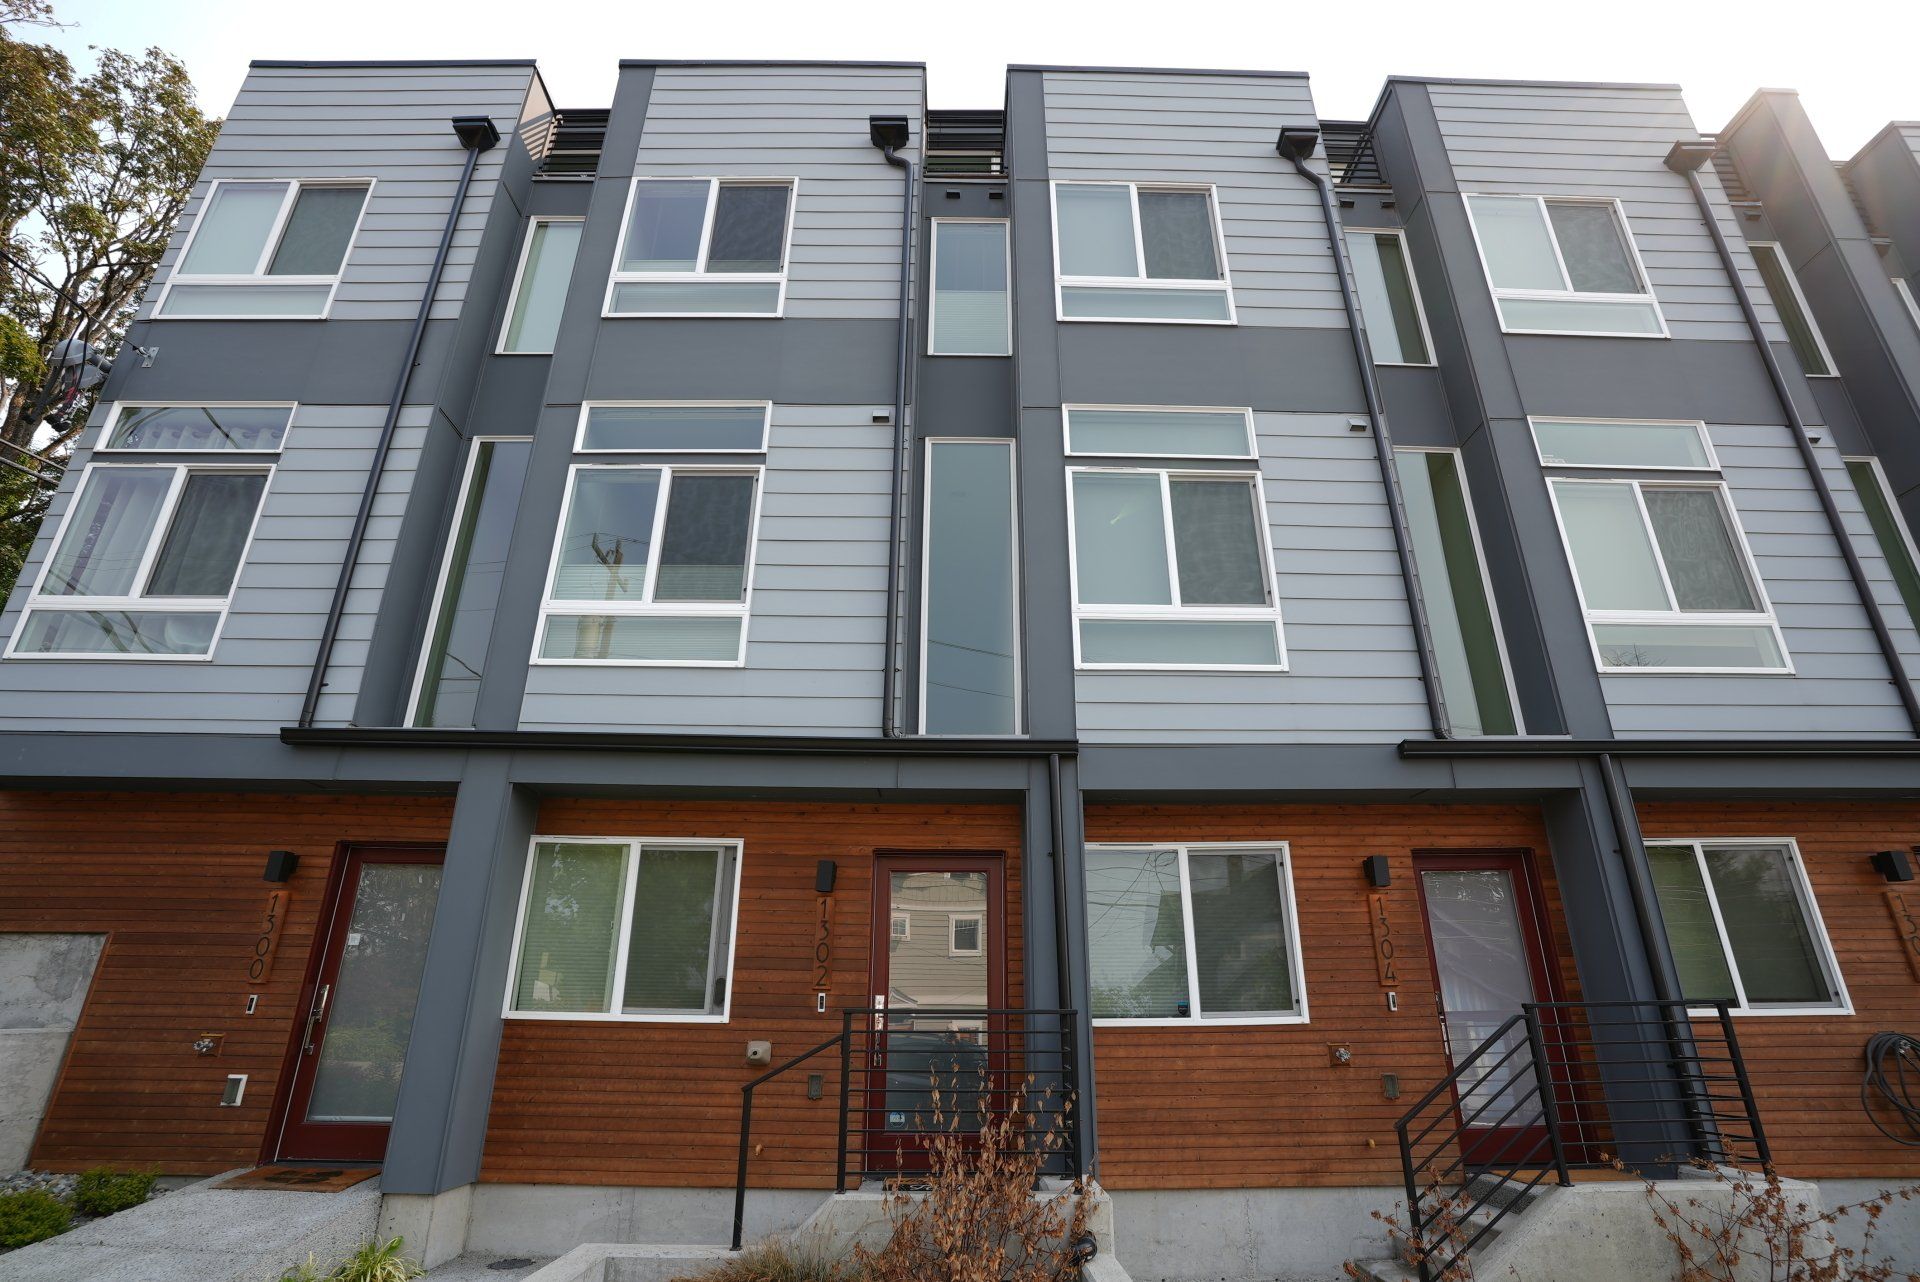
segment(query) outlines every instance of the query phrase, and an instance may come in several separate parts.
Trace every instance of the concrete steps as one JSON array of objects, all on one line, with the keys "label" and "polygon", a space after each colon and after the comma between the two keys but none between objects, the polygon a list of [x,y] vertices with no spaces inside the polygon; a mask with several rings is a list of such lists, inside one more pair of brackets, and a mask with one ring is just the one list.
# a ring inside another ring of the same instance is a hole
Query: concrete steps
[{"label": "concrete steps", "polygon": [[[1486,1177],[1476,1177],[1463,1192],[1471,1199],[1487,1199],[1459,1221],[1457,1241],[1465,1242],[1485,1231],[1466,1254],[1470,1267],[1472,1258],[1484,1259],[1500,1240],[1518,1224],[1520,1218],[1543,1194],[1543,1188],[1526,1189],[1514,1184],[1493,1187],[1499,1182]],[[1408,1258],[1410,1245],[1403,1239],[1395,1239],[1396,1257],[1353,1261],[1353,1265],[1368,1282],[1418,1282],[1419,1270]],[[1452,1255],[1452,1247],[1442,1246],[1442,1255]]]}]

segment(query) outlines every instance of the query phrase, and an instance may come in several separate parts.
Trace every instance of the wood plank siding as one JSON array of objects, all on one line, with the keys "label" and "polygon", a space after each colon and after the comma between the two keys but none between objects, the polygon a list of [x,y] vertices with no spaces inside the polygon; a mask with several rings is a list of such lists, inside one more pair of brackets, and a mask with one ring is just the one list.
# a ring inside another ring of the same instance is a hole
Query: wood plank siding
[{"label": "wood plank siding", "polygon": [[[34,1167],[67,1171],[113,1162],[182,1173],[210,1173],[253,1163],[260,1155],[298,1003],[327,875],[339,842],[443,842],[451,813],[451,799],[347,796],[0,792],[0,932],[106,933],[106,945],[31,1158]],[[251,985],[246,976],[270,887],[260,879],[268,852],[279,848],[298,853],[291,908],[266,982]],[[228,1074],[250,1076],[240,1107],[219,1106]],[[192,1046],[204,1034],[224,1034],[219,1054],[201,1057]],[[243,1013],[251,992],[261,994],[255,1015]]]},{"label": "wood plank siding", "polygon": [[[875,852],[1005,851],[1008,1001],[1021,1005],[1020,815],[1014,805],[893,805],[820,802],[714,802],[572,799],[546,801],[538,817],[540,833],[735,838],[745,842],[731,1018],[726,1025],[507,1019],[501,1046],[482,1171],[483,1181],[724,1188],[734,1183],[741,1085],[762,1071],[744,1060],[748,1040],[771,1040],[776,1064],[839,1032],[842,1006],[867,1006]],[[831,1188],[835,1164],[839,1077],[837,1056],[827,1055],[812,1070],[799,1069],[757,1093],[751,1182],[758,1187]],[[816,920],[815,869],[820,858],[836,861],[829,1014],[816,1014],[812,970]],[[824,1074],[822,1099],[806,1099],[807,1072]]]},{"label": "wood plank siding", "polygon": [[1777,1166],[1785,1175],[1806,1178],[1920,1177],[1920,1150],[1895,1145],[1873,1126],[1861,1104],[1862,1051],[1869,1036],[1884,1029],[1913,1033],[1920,1028],[1920,983],[1906,964],[1884,896],[1887,884],[1868,862],[1871,852],[1911,846],[1920,839],[1920,804],[1865,801],[1789,803],[1724,801],[1641,803],[1637,810],[1647,840],[1664,838],[1792,837],[1797,843],[1854,1012],[1851,1016],[1737,1016],[1736,1028]]},{"label": "wood plank siding", "polygon": [[[1311,806],[1087,806],[1087,841],[1290,842],[1310,1022],[1306,1025],[1169,1028],[1100,1027],[1094,1033],[1101,1181],[1111,1189],[1391,1185],[1401,1180],[1393,1125],[1409,1105],[1448,1072],[1412,866],[1413,852],[1531,849],[1547,904],[1560,980],[1568,997],[1578,992],[1540,812],[1532,807],[1385,805]],[[1389,908],[1402,964],[1398,1011],[1389,1011],[1377,973],[1361,857],[1388,854],[1392,872]],[[1350,1046],[1352,1063],[1334,1067],[1329,1046]],[[1398,1075],[1400,1098],[1385,1098],[1384,1073]]]}]

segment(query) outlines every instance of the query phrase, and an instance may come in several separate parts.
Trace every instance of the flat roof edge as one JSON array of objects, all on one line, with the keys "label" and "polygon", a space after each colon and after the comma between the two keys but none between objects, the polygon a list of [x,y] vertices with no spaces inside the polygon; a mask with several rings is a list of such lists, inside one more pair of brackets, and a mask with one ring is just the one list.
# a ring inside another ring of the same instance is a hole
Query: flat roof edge
[{"label": "flat roof edge", "polygon": [[530,58],[506,59],[421,59],[356,60],[304,59],[254,59],[249,62],[249,67],[288,68],[387,68],[457,66],[537,67],[537,60]]},{"label": "flat roof edge", "polygon": [[925,72],[927,64],[923,61],[893,60],[778,59],[623,59],[619,63],[619,67],[700,66],[733,67],[856,67],[916,69]]},{"label": "flat roof edge", "polygon": [[1866,157],[1867,153],[1875,149],[1887,137],[1906,130],[1920,130],[1920,120],[1893,120],[1883,126],[1870,138],[1856,150],[1852,157],[1843,163],[1843,167],[1850,168]]},{"label": "flat roof edge", "polygon": [[1026,71],[1077,73],[1108,73],[1298,79],[1303,80],[1311,79],[1306,71],[1128,66],[1075,65],[1071,64],[1008,64],[1007,72]]},{"label": "flat roof edge", "polygon": [[1585,88],[1671,91],[1677,93],[1682,91],[1681,84],[1666,82],[1631,82],[1576,80],[1551,80],[1516,78],[1486,78],[1431,76],[1411,74],[1390,74],[1384,79],[1388,85],[1398,82],[1410,83],[1553,88]]}]

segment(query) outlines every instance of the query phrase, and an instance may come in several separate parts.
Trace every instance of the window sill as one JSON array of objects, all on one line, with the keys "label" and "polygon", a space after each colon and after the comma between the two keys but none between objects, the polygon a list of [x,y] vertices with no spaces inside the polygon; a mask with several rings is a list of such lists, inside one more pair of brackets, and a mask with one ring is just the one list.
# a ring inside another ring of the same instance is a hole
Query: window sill
[{"label": "window sill", "polygon": [[725,1024],[731,1021],[728,1014],[675,1015],[578,1012],[526,1012],[507,1010],[502,1017],[511,1020],[605,1023],[661,1024]]},{"label": "window sill", "polygon": [[[1783,1007],[1749,1007],[1729,1006],[1729,1014],[1735,1018],[1756,1017],[1851,1018],[1856,1014],[1850,1005],[1831,1005],[1827,1006]],[[1714,1008],[1688,1008],[1688,1018],[1699,1019],[1716,1018],[1718,1013]]]},{"label": "window sill", "polygon": [[1304,1026],[1311,1022],[1307,1014],[1277,1016],[1217,1017],[1186,1018],[1174,1017],[1142,1018],[1112,1017],[1093,1017],[1090,1024],[1096,1028],[1183,1028],[1193,1030],[1222,1027]]}]

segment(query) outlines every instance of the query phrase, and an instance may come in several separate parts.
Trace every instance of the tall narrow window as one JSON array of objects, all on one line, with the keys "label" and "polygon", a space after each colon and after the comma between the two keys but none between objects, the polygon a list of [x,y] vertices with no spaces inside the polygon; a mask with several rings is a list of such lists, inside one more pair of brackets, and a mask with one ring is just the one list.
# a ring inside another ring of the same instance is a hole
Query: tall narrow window
[{"label": "tall narrow window", "polygon": [[1895,499],[1876,460],[1872,458],[1853,458],[1846,461],[1849,473],[1875,536],[1879,548],[1916,628],[1920,628],[1920,562],[1916,561],[1915,547]]},{"label": "tall narrow window", "polygon": [[788,239],[796,184],[790,179],[636,178],[605,308],[606,315],[779,316],[785,289]]},{"label": "tall narrow window", "polygon": [[11,657],[128,658],[210,658],[272,471],[266,467],[127,465],[98,464],[88,467],[12,641]]},{"label": "tall narrow window", "polygon": [[1830,354],[1807,305],[1804,296],[1780,246],[1770,242],[1751,242],[1749,246],[1772,301],[1806,374],[1813,377],[1833,376],[1836,372]]},{"label": "tall narrow window", "polygon": [[1487,275],[1506,332],[1666,337],[1665,322],[1641,267],[1621,207],[1615,201],[1560,197],[1471,195],[1465,198]]},{"label": "tall narrow window", "polygon": [[1061,320],[1143,321],[1230,324],[1235,320],[1214,189],[1209,186],[1171,186],[1140,184],[1058,182],[1053,187],[1056,239],[1057,314]]},{"label": "tall narrow window", "polygon": [[932,304],[929,325],[929,355],[1004,356],[1010,354],[1011,324],[1008,249],[1008,224],[1003,220],[934,219],[932,226]]},{"label": "tall narrow window", "polygon": [[733,941],[740,874],[740,843],[697,840],[601,840],[556,838],[536,840],[526,878],[507,1015],[724,1023],[730,1002]]},{"label": "tall narrow window", "polygon": [[535,354],[553,352],[583,225],[580,219],[534,218],[523,252],[499,349],[503,353]]},{"label": "tall narrow window", "polygon": [[1287,846],[1283,844],[1257,846],[1217,845],[1087,846],[1085,856],[1091,1012],[1096,1021],[1160,1023],[1211,1021],[1234,1023],[1304,1022],[1307,1015]]},{"label": "tall narrow window", "polygon": [[419,726],[472,727],[487,646],[490,640],[519,499],[531,451],[530,441],[485,439],[474,442],[459,508],[456,514],[418,681],[412,724]]},{"label": "tall narrow window", "polygon": [[1902,301],[1909,316],[1916,328],[1920,328],[1920,304],[1907,280],[1897,276],[1891,278],[1891,282]]},{"label": "tall narrow window", "polygon": [[1847,1011],[1849,1006],[1832,949],[1818,915],[1797,848],[1788,841],[1709,841],[1648,841],[1647,850],[1662,916],[1686,1000],[1704,1002],[1723,1001],[1746,1012]]},{"label": "tall narrow window", "polygon": [[743,660],[748,582],[759,469],[585,465],[574,468],[551,573],[537,662],[736,666]]},{"label": "tall narrow window", "polygon": [[1012,441],[928,441],[923,599],[922,700],[923,733],[939,735],[1011,735],[1019,731],[1018,611],[1013,473],[1014,447]]},{"label": "tall narrow window", "polygon": [[166,317],[317,318],[325,315],[370,191],[370,183],[326,180],[280,181],[223,181],[214,183],[159,303],[157,314]]},{"label": "tall narrow window", "polygon": [[1285,664],[1270,565],[1270,541],[1257,477],[1250,474],[1070,468],[1071,536],[1080,667],[1172,667],[1282,669]]},{"label": "tall narrow window", "polygon": [[1479,549],[1458,455],[1450,451],[1407,450],[1396,451],[1415,557],[1450,726],[1456,736],[1511,735],[1519,730],[1485,570]]},{"label": "tall narrow window", "polygon": [[1403,235],[1395,230],[1347,229],[1345,240],[1373,356],[1378,364],[1431,365],[1430,343]]}]

